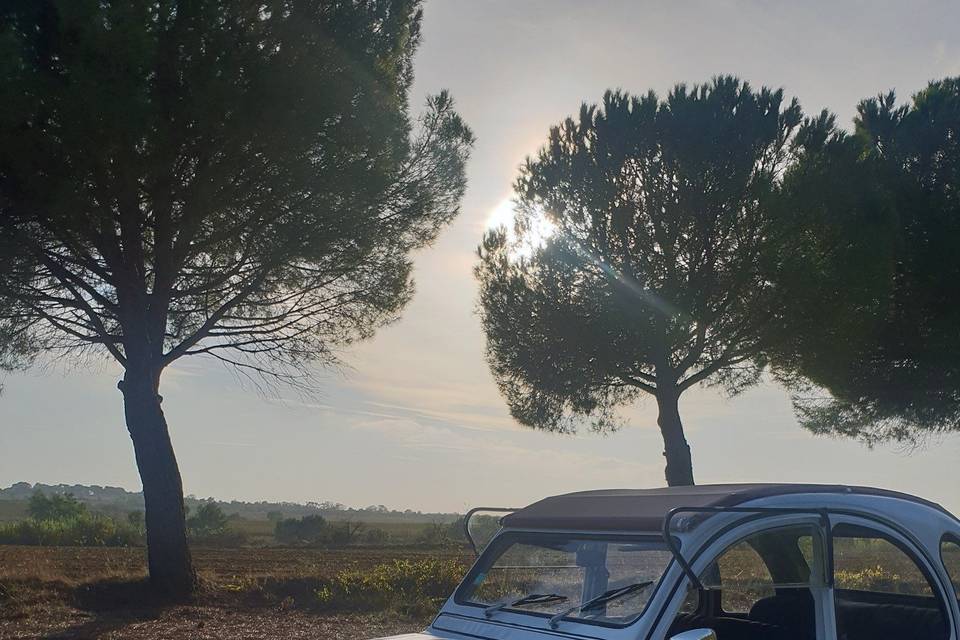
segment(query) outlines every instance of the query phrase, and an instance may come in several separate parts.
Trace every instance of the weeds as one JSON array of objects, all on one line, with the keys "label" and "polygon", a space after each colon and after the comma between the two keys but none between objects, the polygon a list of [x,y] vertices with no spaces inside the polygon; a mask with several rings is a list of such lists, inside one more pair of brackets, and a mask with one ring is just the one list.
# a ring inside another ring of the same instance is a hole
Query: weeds
[{"label": "weeds", "polygon": [[438,560],[431,559],[419,561],[399,560],[378,565],[371,569],[342,571],[317,589],[315,595],[321,609],[336,611],[364,612],[373,611],[391,611],[413,617],[422,617],[436,611],[455,588],[466,571],[466,567],[458,560]]},{"label": "weeds", "polygon": [[118,522],[109,517],[84,512],[74,516],[53,520],[41,520],[31,519],[0,525],[0,544],[50,546],[137,546],[142,544],[142,533],[131,525]]}]

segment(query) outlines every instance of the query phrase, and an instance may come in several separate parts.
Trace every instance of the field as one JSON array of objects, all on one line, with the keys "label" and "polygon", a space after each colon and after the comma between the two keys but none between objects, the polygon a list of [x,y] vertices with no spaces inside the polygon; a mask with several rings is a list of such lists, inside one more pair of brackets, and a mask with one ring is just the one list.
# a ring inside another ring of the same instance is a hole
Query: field
[{"label": "field", "polygon": [[405,615],[400,613],[323,611],[316,608],[315,591],[322,583],[350,570],[367,570],[399,560],[421,561],[434,559],[469,562],[470,558],[463,550],[428,551],[405,548],[383,549],[320,550],[272,548],[194,549],[194,558],[204,586],[196,604],[185,606],[164,605],[144,594],[145,550],[137,548],[96,548],[0,546],[0,638],[152,639],[167,638],[325,638],[333,640],[357,640],[422,629],[430,619],[428,614]]},{"label": "field", "polygon": [[[328,550],[284,547],[194,548],[194,559],[203,584],[198,600],[189,606],[164,604],[150,597],[145,587],[145,549],[139,548],[0,546],[0,638],[96,639],[227,638],[238,640],[258,638],[321,638],[333,640],[362,640],[422,629],[473,558],[462,546],[428,550],[409,546]],[[881,539],[836,538],[836,582],[840,588],[922,595],[931,593],[922,575],[901,551]],[[755,551],[738,544],[720,560],[725,610],[746,612],[758,598],[773,594],[771,579]],[[950,566],[956,566],[956,559],[948,553]]]}]

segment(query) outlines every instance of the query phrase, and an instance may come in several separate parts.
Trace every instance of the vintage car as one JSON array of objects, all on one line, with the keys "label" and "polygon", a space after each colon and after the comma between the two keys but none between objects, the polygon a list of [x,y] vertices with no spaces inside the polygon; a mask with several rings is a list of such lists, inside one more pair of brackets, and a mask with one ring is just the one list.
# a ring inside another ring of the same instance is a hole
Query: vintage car
[{"label": "vintage car", "polygon": [[[393,639],[532,640],[593,639],[628,640],[960,640],[960,521],[937,504],[897,492],[852,486],[757,484],[579,492],[547,498],[499,518],[500,528],[426,631]],[[467,519],[467,527],[484,510],[474,510]]]}]

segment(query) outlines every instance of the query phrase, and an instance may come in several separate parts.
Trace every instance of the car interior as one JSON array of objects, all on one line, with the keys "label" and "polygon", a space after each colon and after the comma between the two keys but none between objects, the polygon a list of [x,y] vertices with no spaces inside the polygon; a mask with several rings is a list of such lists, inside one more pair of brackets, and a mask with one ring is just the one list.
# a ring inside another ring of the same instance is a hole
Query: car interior
[{"label": "car interior", "polygon": [[[724,553],[701,578],[706,588],[690,592],[684,605],[667,634],[668,638],[687,630],[702,628],[712,629],[720,640],[817,640],[815,604],[811,584],[810,558],[802,550],[803,531],[785,529],[751,537],[744,541],[762,562],[769,574],[769,582],[761,589],[753,588],[751,593],[767,592],[765,596],[753,599],[746,611],[726,611],[724,603],[733,599],[723,589],[743,589],[735,580],[724,579]],[[927,640],[947,640],[950,636],[945,606],[927,577],[912,560],[910,554],[894,541],[889,541],[887,546],[900,551],[902,556],[873,543],[880,534],[857,527],[842,525],[834,530],[835,543],[845,537],[851,539],[850,548],[864,556],[862,560],[876,566],[859,572],[844,570],[839,552],[835,552],[836,582],[834,593],[838,640],[866,640],[920,638]],[[905,562],[911,563],[920,584],[901,584],[896,581],[911,571]],[[888,573],[883,571],[884,562],[897,562]],[[868,554],[875,548],[885,553],[873,557]]]}]

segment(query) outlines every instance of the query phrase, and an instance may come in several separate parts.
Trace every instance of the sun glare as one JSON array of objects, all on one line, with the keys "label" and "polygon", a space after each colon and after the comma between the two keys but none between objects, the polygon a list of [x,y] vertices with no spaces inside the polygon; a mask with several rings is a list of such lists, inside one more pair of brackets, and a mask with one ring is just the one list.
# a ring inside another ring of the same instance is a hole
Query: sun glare
[{"label": "sun glare", "polygon": [[485,223],[485,230],[489,231],[501,227],[506,227],[509,233],[513,231],[514,213],[514,209],[512,201],[509,198],[502,201],[489,213]]},{"label": "sun glare", "polygon": [[514,223],[516,213],[513,202],[509,198],[503,200],[489,213],[485,225],[485,230],[491,230],[501,227],[506,228],[507,238],[512,247],[511,256],[516,259],[529,258],[535,250],[541,248],[556,229],[555,225],[551,222],[541,213],[534,218],[527,233],[521,237],[517,235]]}]

